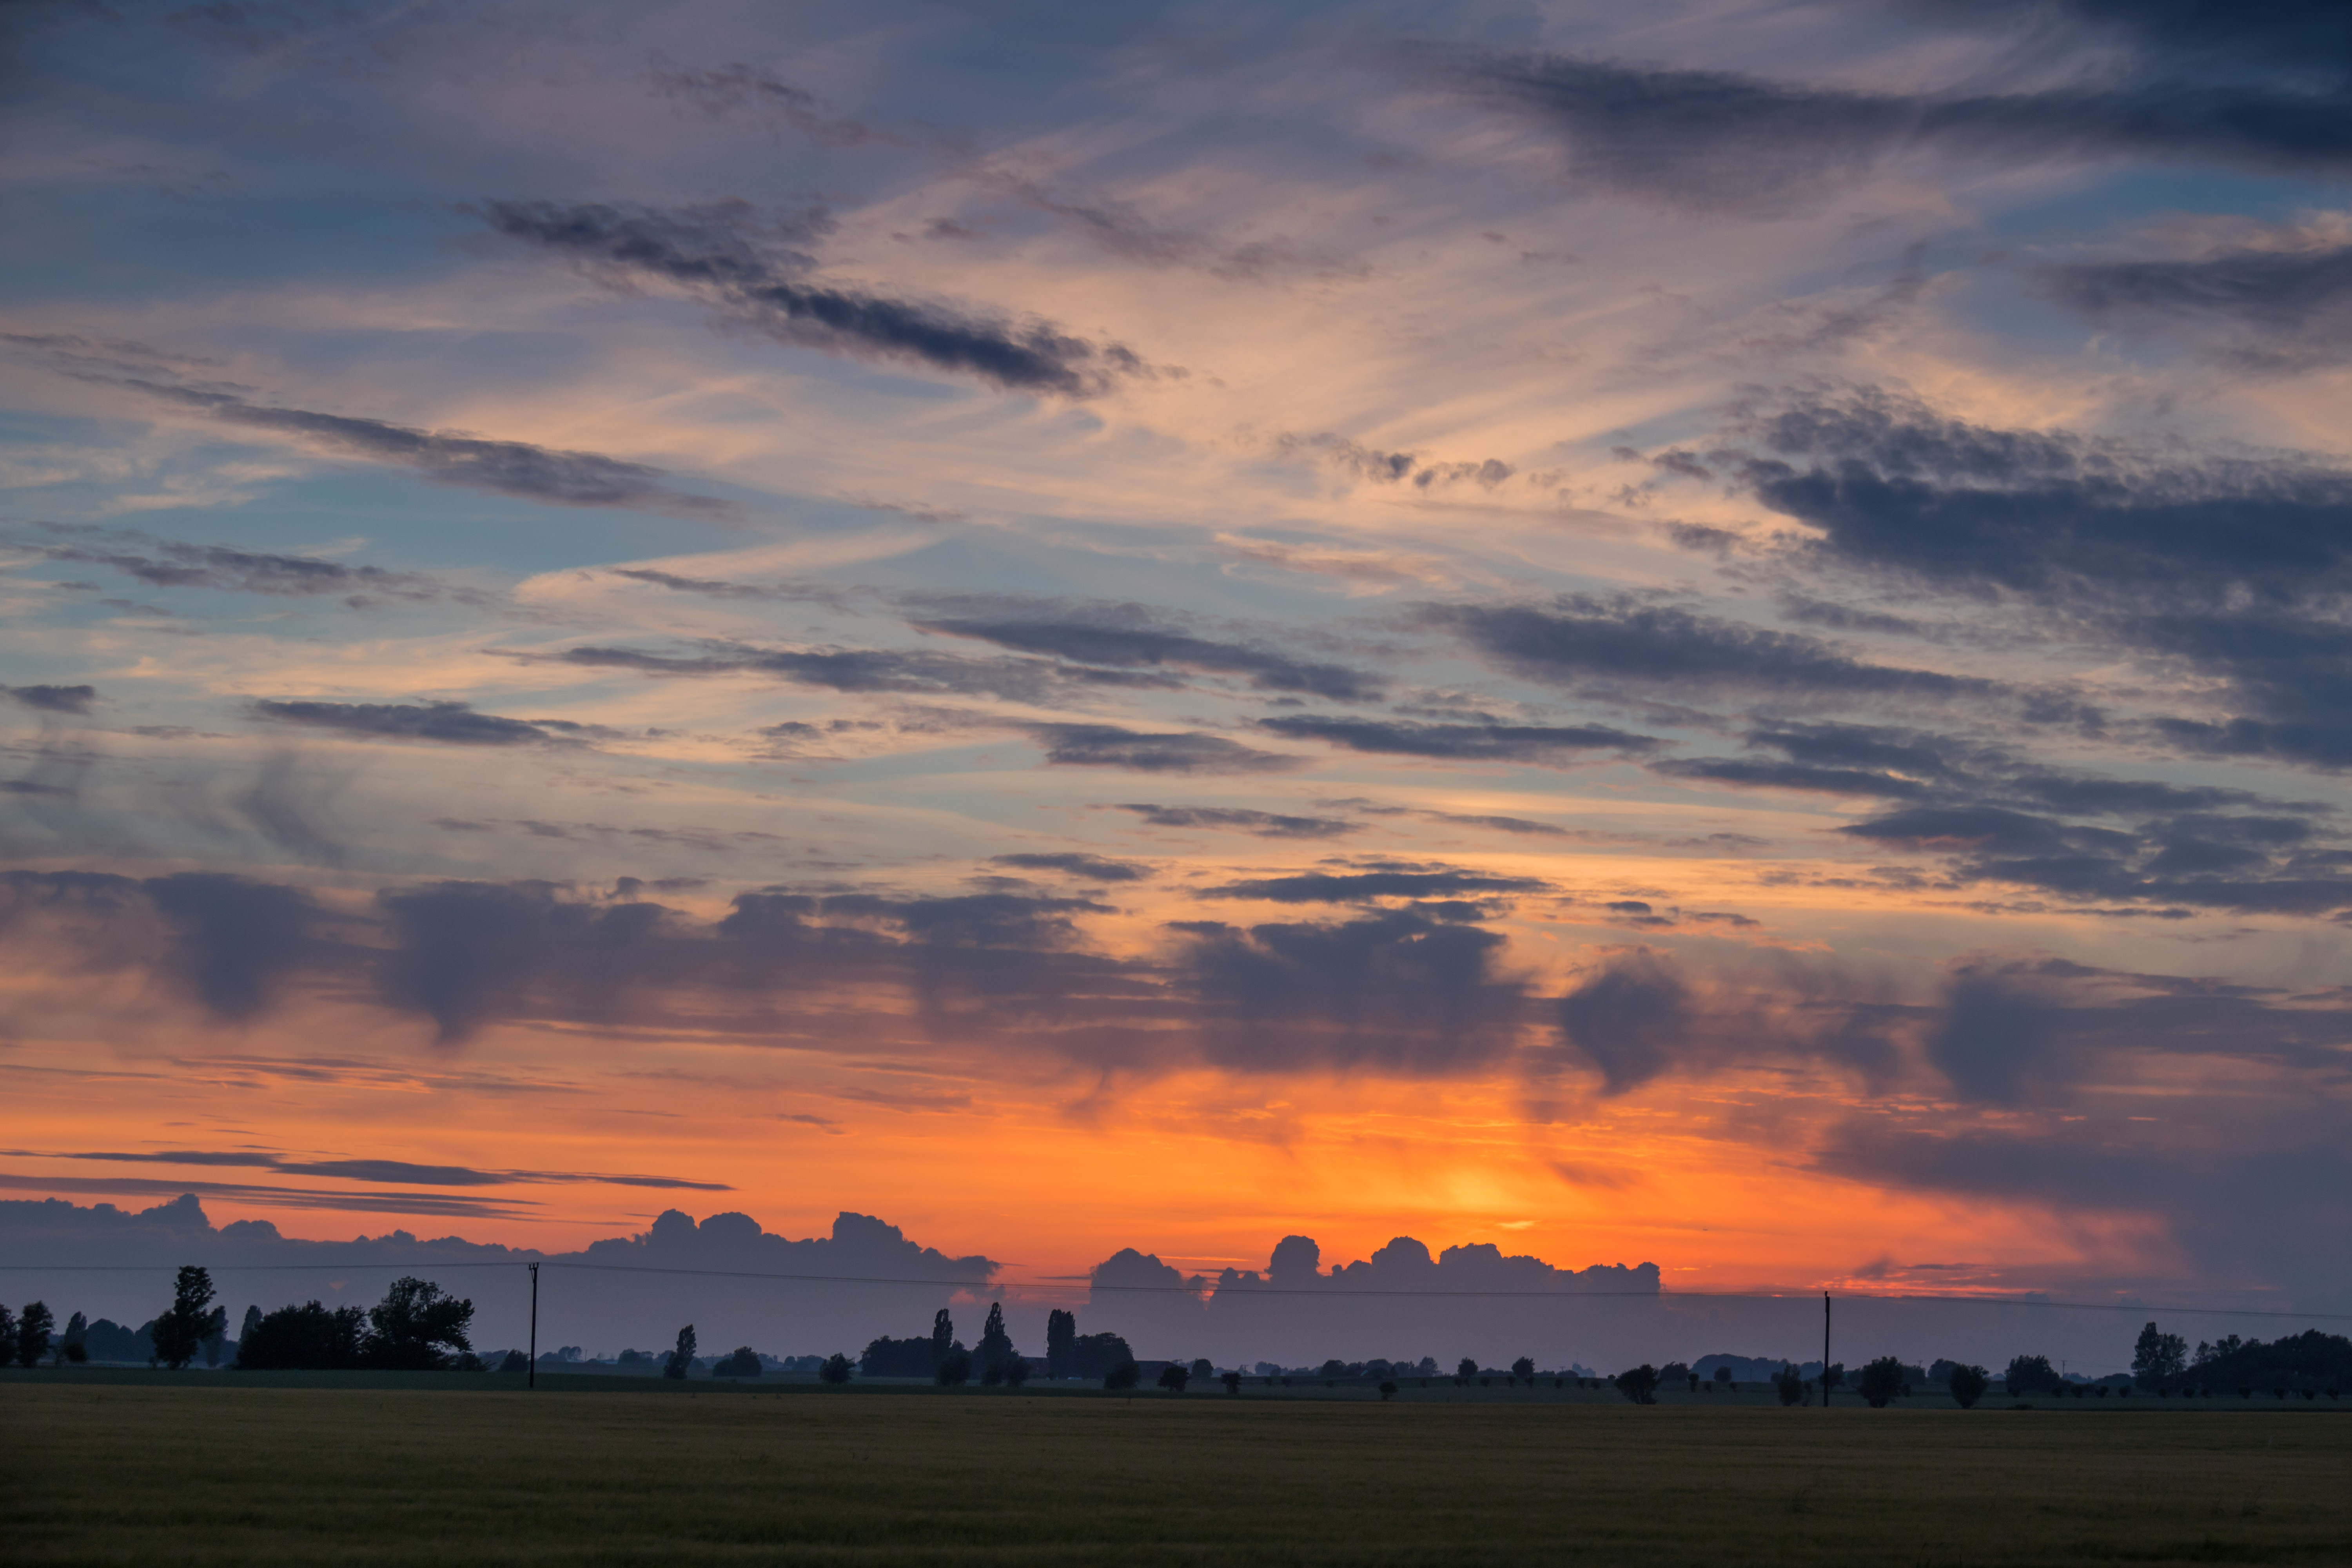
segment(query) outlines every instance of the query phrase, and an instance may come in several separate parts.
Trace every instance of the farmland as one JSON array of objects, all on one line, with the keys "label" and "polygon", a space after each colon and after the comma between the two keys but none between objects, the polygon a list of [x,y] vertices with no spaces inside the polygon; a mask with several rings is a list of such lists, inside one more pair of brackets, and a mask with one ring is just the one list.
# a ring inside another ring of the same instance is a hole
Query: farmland
[{"label": "farmland", "polygon": [[1392,1404],[1347,1389],[1111,1396],[1096,1390],[1022,1391],[552,1378],[527,1394],[515,1380],[428,1374],[194,1375],[92,1371],[0,1378],[11,1477],[0,1519],[14,1563],[2339,1563],[2352,1558],[2352,1426],[2327,1403],[2221,1400],[2044,1408],[1780,1408],[1762,1399],[1686,1395],[1645,1408],[1577,1391],[1409,1390]]}]

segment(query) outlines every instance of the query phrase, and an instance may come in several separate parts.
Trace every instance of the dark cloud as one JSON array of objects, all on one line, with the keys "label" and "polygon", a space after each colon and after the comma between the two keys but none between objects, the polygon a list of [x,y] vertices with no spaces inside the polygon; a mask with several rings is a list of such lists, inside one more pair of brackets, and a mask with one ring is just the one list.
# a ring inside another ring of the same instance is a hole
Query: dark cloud
[{"label": "dark cloud", "polygon": [[2046,267],[2039,277],[2052,297],[2104,327],[2161,332],[2186,332],[2221,358],[2255,368],[2292,372],[2340,361],[2352,352],[2352,245],[2320,248],[2228,250],[2196,260],[2140,260]]},{"label": "dark cloud", "polygon": [[694,579],[652,569],[614,568],[613,575],[665,587],[674,591],[717,598],[767,600],[785,596],[772,587],[719,580]]},{"label": "dark cloud", "polygon": [[82,525],[43,524],[34,532],[0,536],[6,543],[56,562],[104,565],[161,588],[200,588],[285,596],[338,595],[350,599],[389,598],[426,599],[441,591],[428,577],[372,566],[156,539],[136,531]]},{"label": "dark cloud", "polygon": [[1384,898],[1444,899],[1465,894],[1483,895],[1538,892],[1549,889],[1541,879],[1502,876],[1452,868],[1435,869],[1384,868],[1357,872],[1307,872],[1276,878],[1244,880],[1200,889],[1196,896],[1210,898],[1240,898],[1282,902],[1363,902]]},{"label": "dark cloud", "polygon": [[1638,752],[1654,749],[1661,743],[1651,738],[1601,726],[1538,726],[1493,723],[1444,723],[1407,721],[1382,721],[1307,716],[1287,716],[1257,721],[1260,727],[1294,740],[1318,740],[1360,752],[1417,756],[1469,761],[1501,761],[1558,763],[1596,751]]},{"label": "dark cloud", "polygon": [[1154,826],[1238,831],[1263,837],[1311,839],[1335,837],[1361,830],[1359,824],[1338,818],[1294,816],[1247,808],[1174,806],[1145,803],[1119,805],[1114,808],[1132,813]]},{"label": "dark cloud", "polygon": [[1412,453],[1373,449],[1335,434],[1297,435],[1286,433],[1275,438],[1277,449],[1286,454],[1310,451],[1362,479],[1379,484],[1407,483],[1423,490],[1468,482],[1491,489],[1513,477],[1517,470],[1500,459],[1428,461]]},{"label": "dark cloud", "polygon": [[779,342],[852,358],[908,363],[973,377],[1010,390],[1084,398],[1102,395],[1122,380],[1153,374],[1132,352],[1118,344],[1099,345],[1041,321],[1008,321],[961,306],[895,299],[812,279],[814,258],[798,247],[822,236],[832,225],[821,211],[772,224],[740,200],[677,209],[530,201],[489,201],[478,212],[495,231],[626,279],[657,279],[696,294],[730,317],[758,328]]},{"label": "dark cloud", "polygon": [[514,719],[477,712],[467,702],[437,701],[421,704],[389,704],[262,700],[254,705],[258,713],[276,721],[354,735],[425,741],[462,745],[504,745],[577,742],[582,726],[565,721]]},{"label": "dark cloud", "polygon": [[1052,765],[1106,766],[1156,773],[1251,773],[1287,770],[1300,765],[1298,759],[1259,751],[1221,737],[1192,732],[1140,732],[1102,724],[1034,724],[1026,728],[1045,748],[1047,763]]},{"label": "dark cloud", "polygon": [[1204,639],[1172,625],[1165,615],[1140,605],[1062,606],[1031,600],[972,604],[965,612],[914,621],[919,629],[983,641],[1019,652],[1051,656],[1078,664],[1129,668],[1173,668],[1246,677],[1253,689],[1310,693],[1339,701],[1378,699],[1384,688],[1378,679],[1337,664],[1303,660],[1265,647]]},{"label": "dark cloud", "polygon": [[971,658],[921,650],[821,648],[777,651],[729,643],[709,643],[700,654],[688,657],[614,647],[574,647],[551,657],[568,664],[629,669],[654,676],[682,677],[752,674],[842,691],[902,693],[932,696],[990,696],[1042,705],[1064,705],[1084,695],[1089,688],[1152,689],[1180,685],[1171,678],[1144,672],[1091,669],[1038,658]]},{"label": "dark cloud", "polygon": [[719,499],[683,493],[667,487],[666,470],[595,453],[551,448],[523,442],[488,439],[457,432],[424,430],[365,417],[264,405],[249,400],[245,389],[182,380],[167,365],[93,357],[78,352],[49,351],[40,356],[56,373],[90,383],[121,388],[203,413],[224,424],[284,436],[335,455],[415,470],[432,481],[564,506],[636,509],[685,515],[723,516],[734,509]]},{"label": "dark cloud", "polygon": [[1431,607],[1422,612],[1427,624],[1450,631],[1491,659],[1530,680],[1591,688],[1669,685],[1688,689],[1769,694],[1787,699],[1877,697],[1943,698],[1986,694],[2000,689],[1989,681],[1868,662],[1810,637],[1762,629],[1677,608],[1641,604],[1632,600],[1570,594],[1547,606],[1465,605]]},{"label": "dark cloud", "polygon": [[307,892],[220,873],[191,872],[142,880],[100,873],[0,871],[0,931],[15,930],[25,942],[40,927],[60,933],[95,967],[108,971],[143,964],[218,1021],[241,1022],[256,1017],[278,1002],[289,984],[320,963],[319,909]]},{"label": "dark cloud", "polygon": [[1058,871],[1078,878],[1105,882],[1124,882],[1146,879],[1156,874],[1149,866],[1082,853],[1067,852],[1064,853],[1015,853],[993,857],[992,863],[1024,869]]},{"label": "dark cloud", "polygon": [[87,715],[98,695],[95,687],[87,684],[71,686],[51,685],[33,685],[19,687],[0,686],[0,694],[23,707],[41,712]]},{"label": "dark cloud", "polygon": [[1560,1026],[1567,1044],[1601,1075],[1604,1093],[1621,1094],[1663,1074],[1689,1052],[1693,1010],[1690,992],[1671,963],[1643,950],[1621,957],[1572,990],[1559,1004]]},{"label": "dark cloud", "polygon": [[2352,126],[2342,85],[2127,77],[2106,83],[2012,92],[1878,92],[1782,81],[1728,72],[1648,68],[1543,51],[1489,52],[1430,47],[1420,61],[1444,79],[1564,136],[1574,177],[1634,197],[1772,215],[1796,197],[1856,180],[1905,156],[1922,153],[2005,168],[2109,159],[2209,163],[2281,173],[2325,174],[2352,164]]},{"label": "dark cloud", "polygon": [[383,1159],[304,1159],[244,1151],[232,1152],[173,1150],[134,1152],[44,1152],[41,1158],[113,1163],[142,1163],[205,1167],[252,1168],[374,1184],[476,1186],[541,1184],[601,1184],[648,1188],[729,1191],[728,1185],[658,1176],[485,1170],[464,1166],[422,1164]]},{"label": "dark cloud", "polygon": [[85,1178],[0,1174],[0,1187],[20,1191],[152,1197],[213,1195],[240,1205],[446,1217],[526,1218],[534,1205],[523,1199],[490,1199],[424,1192],[377,1194],[178,1179],[117,1177]]},{"label": "dark cloud", "polygon": [[657,91],[696,102],[716,117],[747,105],[824,145],[844,149],[898,142],[900,138],[835,112],[824,100],[809,91],[738,62],[715,70],[678,70],[656,68],[653,76]]},{"label": "dark cloud", "polygon": [[1497,1059],[1511,1048],[1526,1011],[1525,987],[1501,969],[1504,938],[1486,931],[1397,910],[1339,923],[1262,924],[1243,930],[1217,922],[1189,922],[1176,927],[1183,944],[1176,963],[1184,987],[1201,1008],[1200,1048],[1215,1064],[1238,1070],[1280,1072],[1321,1067],[1366,1068],[1418,1075],[1460,1070]]},{"label": "dark cloud", "polygon": [[1821,531],[1819,543],[1803,549],[1817,563],[1854,567],[1912,587],[2032,605],[2076,632],[2120,644],[2158,670],[2184,670],[2204,679],[2206,702],[2236,710],[2218,718],[2181,715],[2158,727],[2179,747],[2217,754],[2265,755],[2335,767],[2352,763],[2352,636],[2344,611],[2352,601],[2352,472],[2301,454],[2201,451],[2178,444],[2142,446],[2059,432],[2001,430],[1945,418],[1917,402],[1868,388],[1834,398],[1801,399],[1752,416],[1739,432],[1758,451],[1725,457],[1766,505]]}]

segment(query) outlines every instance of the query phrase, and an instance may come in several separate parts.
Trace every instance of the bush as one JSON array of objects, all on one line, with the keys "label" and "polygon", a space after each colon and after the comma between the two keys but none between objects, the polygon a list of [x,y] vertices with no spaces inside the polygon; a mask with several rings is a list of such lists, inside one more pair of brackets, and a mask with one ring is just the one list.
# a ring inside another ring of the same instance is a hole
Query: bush
[{"label": "bush", "polygon": [[934,1382],[940,1386],[959,1386],[970,1382],[973,1369],[973,1357],[968,1350],[958,1348],[952,1350],[939,1361],[934,1374]]},{"label": "bush", "polygon": [[1242,1373],[1237,1371],[1228,1371],[1223,1374],[1221,1379],[1230,1394],[1237,1395],[1242,1381]]},{"label": "bush", "polygon": [[1857,1384],[1858,1390],[1872,1408],[1885,1408],[1904,1388],[1904,1367],[1897,1357],[1886,1356],[1873,1360],[1862,1369]]},{"label": "bush", "polygon": [[1954,1364],[1948,1376],[1948,1386],[1956,1402],[1964,1409],[1972,1409],[1985,1393],[1990,1382],[1989,1374],[1985,1369],[1974,1365]]},{"label": "bush", "polygon": [[1163,1369],[1157,1381],[1159,1386],[1175,1394],[1183,1394],[1190,1377],[1190,1372],[1183,1364],[1172,1363]]},{"label": "bush", "polygon": [[759,1356],[749,1346],[743,1346],[719,1361],[712,1369],[714,1376],[735,1378],[761,1376],[763,1371]]},{"label": "bush", "polygon": [[1002,1363],[1002,1373],[1004,1383],[1013,1388],[1022,1387],[1031,1374],[1032,1367],[1025,1357],[1016,1354]]},{"label": "bush", "polygon": [[1780,1403],[1784,1406],[1795,1406],[1806,1396],[1805,1380],[1790,1366],[1785,1366],[1771,1378]]},{"label": "bush", "polygon": [[823,1383],[836,1385],[845,1384],[851,1380],[854,1365],[845,1354],[835,1352],[821,1365],[818,1375]]},{"label": "bush", "polygon": [[1659,1382],[1659,1374],[1656,1369],[1646,1363],[1621,1373],[1614,1381],[1614,1385],[1630,1402],[1644,1405],[1655,1404],[1655,1391]]},{"label": "bush", "polygon": [[1379,1391],[1383,1401],[1392,1400],[1398,1391],[1398,1386],[1393,1380],[1383,1380],[1379,1385]]},{"label": "bush", "polygon": [[1124,1390],[1135,1388],[1140,1381],[1140,1367],[1131,1357],[1112,1366],[1105,1375],[1104,1384],[1107,1390]]}]

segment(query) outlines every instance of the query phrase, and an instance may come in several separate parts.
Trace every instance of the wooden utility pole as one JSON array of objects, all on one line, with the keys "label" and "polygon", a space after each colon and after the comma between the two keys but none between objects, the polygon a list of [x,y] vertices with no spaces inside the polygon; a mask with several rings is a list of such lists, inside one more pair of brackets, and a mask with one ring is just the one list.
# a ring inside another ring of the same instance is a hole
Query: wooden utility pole
[{"label": "wooden utility pole", "polygon": [[535,1389],[536,1359],[536,1325],[538,1297],[539,1263],[533,1261],[528,1265],[530,1276],[531,1289],[529,1342],[530,1345],[527,1375],[527,1387]]},{"label": "wooden utility pole", "polygon": [[1824,1345],[1822,1382],[1824,1408],[1828,1406],[1831,1389],[1831,1331],[1832,1299],[1830,1293],[1824,1291]]}]

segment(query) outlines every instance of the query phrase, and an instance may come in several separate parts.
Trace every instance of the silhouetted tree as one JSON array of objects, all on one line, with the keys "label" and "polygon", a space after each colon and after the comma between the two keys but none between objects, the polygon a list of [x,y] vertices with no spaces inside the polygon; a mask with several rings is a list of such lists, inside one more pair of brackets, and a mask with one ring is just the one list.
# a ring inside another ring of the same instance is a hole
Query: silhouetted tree
[{"label": "silhouetted tree", "polygon": [[341,1370],[362,1364],[366,1341],[366,1315],[354,1305],[330,1310],[315,1300],[302,1306],[289,1306],[263,1316],[241,1335],[235,1366],[239,1370]]},{"label": "silhouetted tree", "polygon": [[697,1340],[694,1326],[690,1324],[681,1329],[677,1336],[675,1348],[665,1363],[663,1375],[667,1379],[681,1380],[687,1378],[697,1352]]},{"label": "silhouetted tree", "polygon": [[1831,1363],[1825,1369],[1821,1380],[1823,1404],[1828,1405],[1831,1391],[1845,1384],[1845,1371],[1843,1363]]},{"label": "silhouetted tree", "polygon": [[1973,1408],[1989,1387],[1990,1378],[1986,1369],[1972,1365],[1954,1364],[1948,1376],[1947,1384],[1956,1402],[1964,1409]]},{"label": "silhouetted tree", "polygon": [[59,1346],[59,1355],[64,1362],[76,1364],[86,1363],[88,1359],[87,1338],[89,1331],[89,1323],[85,1314],[77,1310],[69,1319]]},{"label": "silhouetted tree", "polygon": [[1157,1381],[1159,1386],[1175,1394],[1182,1394],[1190,1378],[1189,1369],[1181,1363],[1171,1363],[1162,1370]]},{"label": "silhouetted tree", "polygon": [[1205,1358],[1197,1358],[1189,1364],[1188,1374],[1191,1380],[1205,1384],[1213,1380],[1216,1373],[1212,1363]]},{"label": "silhouetted tree", "polygon": [[1536,1369],[1534,1361],[1530,1357],[1521,1356],[1512,1363],[1511,1371],[1515,1378],[1526,1380],[1532,1387]]},{"label": "silhouetted tree", "polygon": [[1859,1375],[1856,1386],[1871,1408],[1885,1408],[1904,1386],[1904,1369],[1898,1358],[1885,1355],[1866,1364]]},{"label": "silhouetted tree", "polygon": [[1393,1399],[1398,1391],[1398,1384],[1392,1380],[1383,1380],[1379,1385],[1379,1391],[1384,1402]]},{"label": "silhouetted tree", "polygon": [[15,1343],[12,1348],[17,1365],[26,1368],[34,1367],[48,1353],[55,1322],[51,1310],[40,1300],[26,1305],[17,1321]]},{"label": "silhouetted tree", "polygon": [[17,1321],[15,1313],[4,1304],[0,1304],[0,1365],[12,1357],[17,1331]]},{"label": "silhouetted tree", "polygon": [[756,1377],[762,1374],[762,1367],[757,1353],[749,1347],[740,1347],[716,1363],[713,1368],[713,1375],[733,1378]]},{"label": "silhouetted tree", "polygon": [[523,1373],[529,1372],[529,1361],[524,1352],[519,1350],[509,1350],[502,1357],[497,1369],[501,1373]]},{"label": "silhouetted tree", "polygon": [[1464,1357],[1457,1364],[1456,1376],[1465,1379],[1477,1376],[1478,1365],[1475,1358]]},{"label": "silhouetted tree", "polygon": [[1771,1378],[1779,1402],[1784,1406],[1794,1406],[1806,1397],[1806,1384],[1802,1376],[1791,1366],[1785,1366]]},{"label": "silhouetted tree", "polygon": [[240,1325],[238,1336],[238,1343],[257,1326],[263,1316],[258,1305],[249,1305]]},{"label": "silhouetted tree", "polygon": [[836,1385],[845,1384],[851,1380],[854,1367],[849,1359],[842,1352],[835,1352],[820,1366],[819,1374],[822,1383]]},{"label": "silhouetted tree", "polygon": [[1223,1374],[1221,1379],[1230,1394],[1237,1396],[1243,1379],[1243,1374],[1237,1371],[1228,1371]]},{"label": "silhouetted tree", "polygon": [[1067,1310],[1055,1309],[1049,1312],[1046,1332],[1046,1353],[1048,1375],[1055,1379],[1079,1375],[1072,1363],[1072,1348],[1077,1336],[1075,1314]]},{"label": "silhouetted tree", "polygon": [[223,1332],[226,1325],[226,1309],[212,1306],[216,1292],[205,1268],[184,1265],[176,1273],[173,1305],[156,1319],[149,1331],[157,1359],[174,1369],[184,1368],[201,1350],[205,1341]]},{"label": "silhouetted tree", "polygon": [[935,1370],[934,1380],[940,1386],[958,1386],[970,1382],[973,1370],[973,1358],[970,1351],[952,1345]]},{"label": "silhouetted tree", "polygon": [[1659,1379],[1656,1369],[1646,1363],[1620,1373],[1613,1384],[1628,1400],[1638,1405],[1652,1405],[1655,1403],[1655,1391]]},{"label": "silhouetted tree", "polygon": [[1140,1368],[1139,1363],[1130,1357],[1122,1361],[1109,1369],[1104,1380],[1106,1389],[1112,1390],[1133,1389],[1140,1381]]},{"label": "silhouetted tree", "polygon": [[2004,1373],[2003,1380],[2007,1392],[2013,1396],[2040,1392],[2055,1387],[2061,1380],[2045,1355],[2021,1355],[2013,1358]]},{"label": "silhouetted tree", "polygon": [[1005,1384],[1009,1386],[1018,1388],[1024,1386],[1034,1370],[1027,1357],[1015,1353],[1003,1365],[1003,1373]]},{"label": "silhouetted tree", "polygon": [[2186,1364],[2187,1348],[2182,1335],[2161,1333],[2154,1321],[2147,1322],[2137,1341],[2132,1365],[2133,1377],[2141,1385],[2162,1393],[2179,1377]]},{"label": "silhouetted tree", "polygon": [[933,1355],[933,1369],[935,1373],[957,1347],[950,1313],[947,1308],[941,1308],[936,1311],[931,1336]]},{"label": "silhouetted tree", "polygon": [[991,1305],[981,1338],[974,1352],[983,1384],[993,1386],[1005,1381],[1010,1363],[1019,1359],[1005,1326],[1002,1305],[1000,1301]]},{"label": "silhouetted tree", "polygon": [[412,1276],[394,1280],[383,1300],[368,1312],[372,1330],[368,1360],[388,1369],[422,1371],[445,1370],[457,1358],[470,1355],[469,1330],[474,1312],[472,1301],[448,1296],[436,1284]]}]

